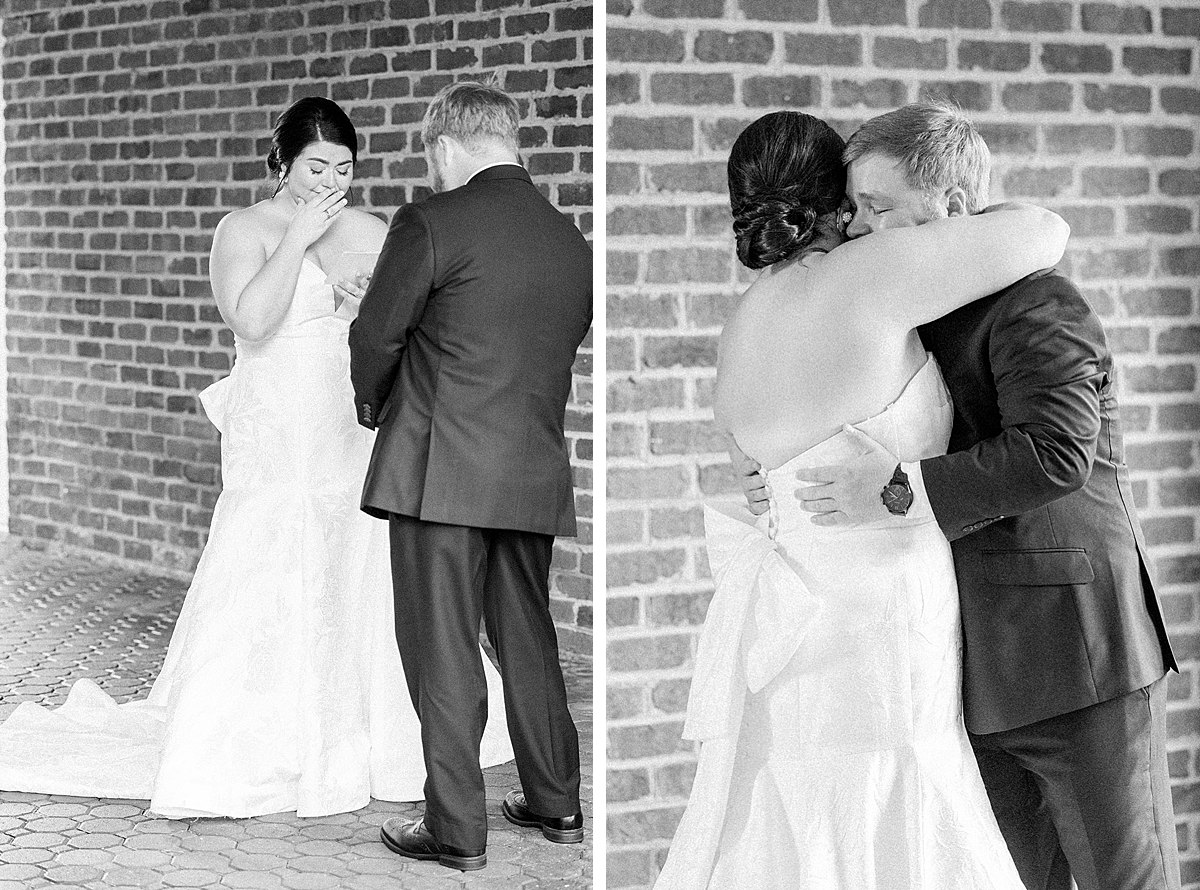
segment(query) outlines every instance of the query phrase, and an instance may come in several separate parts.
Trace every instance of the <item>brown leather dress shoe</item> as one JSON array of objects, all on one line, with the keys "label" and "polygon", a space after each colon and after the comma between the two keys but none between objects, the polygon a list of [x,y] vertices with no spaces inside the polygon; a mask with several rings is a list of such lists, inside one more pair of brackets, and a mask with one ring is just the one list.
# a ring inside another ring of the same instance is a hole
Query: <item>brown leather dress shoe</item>
[{"label": "brown leather dress shoe", "polygon": [[422,819],[404,822],[396,817],[385,821],[381,828],[381,841],[392,851],[406,857],[421,860],[435,860],[444,866],[462,871],[483,869],[486,865],[486,852],[482,850],[465,850],[442,844],[425,828]]},{"label": "brown leather dress shoe", "polygon": [[543,817],[531,811],[527,806],[524,793],[520,791],[512,791],[507,794],[502,805],[503,814],[509,822],[522,827],[540,827],[544,836],[550,841],[563,844],[580,843],[583,838],[583,816],[580,812],[568,817]]}]

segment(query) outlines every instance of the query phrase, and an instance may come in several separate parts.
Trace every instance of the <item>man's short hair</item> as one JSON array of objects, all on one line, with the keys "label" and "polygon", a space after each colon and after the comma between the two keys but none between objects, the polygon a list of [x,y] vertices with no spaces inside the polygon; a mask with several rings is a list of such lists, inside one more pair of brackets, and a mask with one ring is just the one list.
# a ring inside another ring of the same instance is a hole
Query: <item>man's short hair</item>
[{"label": "man's short hair", "polygon": [[484,143],[496,141],[517,152],[520,112],[516,101],[495,84],[470,81],[459,81],[440,90],[431,101],[423,118],[421,134],[423,144],[429,148],[441,134],[453,137],[473,152]]},{"label": "man's short hair", "polygon": [[987,206],[991,163],[989,149],[972,122],[953,103],[935,100],[905,106],[867,121],[849,138],[842,159],[848,164],[868,154],[878,153],[895,159],[902,164],[909,186],[926,192],[939,193],[957,185],[966,195],[968,212],[975,213]]}]

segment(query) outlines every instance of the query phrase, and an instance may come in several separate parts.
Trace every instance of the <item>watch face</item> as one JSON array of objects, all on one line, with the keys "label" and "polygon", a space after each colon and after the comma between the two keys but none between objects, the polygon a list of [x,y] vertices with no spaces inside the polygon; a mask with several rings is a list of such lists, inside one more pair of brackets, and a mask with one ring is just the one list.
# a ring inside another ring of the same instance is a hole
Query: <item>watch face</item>
[{"label": "watch face", "polygon": [[911,505],[913,498],[912,492],[907,486],[897,483],[892,483],[885,487],[883,494],[883,500],[886,508],[893,514],[904,515]]}]

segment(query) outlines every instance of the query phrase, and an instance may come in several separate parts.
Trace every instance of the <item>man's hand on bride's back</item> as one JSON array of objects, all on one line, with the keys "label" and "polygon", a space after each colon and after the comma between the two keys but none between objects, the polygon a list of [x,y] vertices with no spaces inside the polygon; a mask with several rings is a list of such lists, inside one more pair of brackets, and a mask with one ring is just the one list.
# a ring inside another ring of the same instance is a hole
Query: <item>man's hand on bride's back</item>
[{"label": "man's hand on bride's back", "polygon": [[764,477],[761,472],[761,465],[756,461],[745,454],[732,439],[729,449],[730,458],[751,512],[757,516],[768,511],[768,496]]},{"label": "man's hand on bride's back", "polygon": [[796,480],[809,483],[795,492],[804,511],[814,514],[811,518],[813,524],[821,526],[851,526],[890,519],[892,515],[884,504],[882,494],[899,462],[886,448],[853,426],[845,425],[842,430],[862,449],[859,454],[839,465],[822,466],[803,469],[796,473]]}]

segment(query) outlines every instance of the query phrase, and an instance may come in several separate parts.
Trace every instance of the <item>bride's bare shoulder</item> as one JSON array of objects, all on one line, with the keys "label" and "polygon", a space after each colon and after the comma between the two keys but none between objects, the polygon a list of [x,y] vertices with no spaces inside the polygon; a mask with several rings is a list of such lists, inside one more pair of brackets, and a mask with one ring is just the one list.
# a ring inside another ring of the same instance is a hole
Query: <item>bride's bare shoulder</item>
[{"label": "bride's bare shoulder", "polygon": [[219,221],[214,232],[213,247],[214,252],[232,249],[239,252],[249,249],[259,249],[270,240],[271,233],[278,227],[269,208],[262,206],[268,202],[261,202],[257,204],[231,211]]}]

